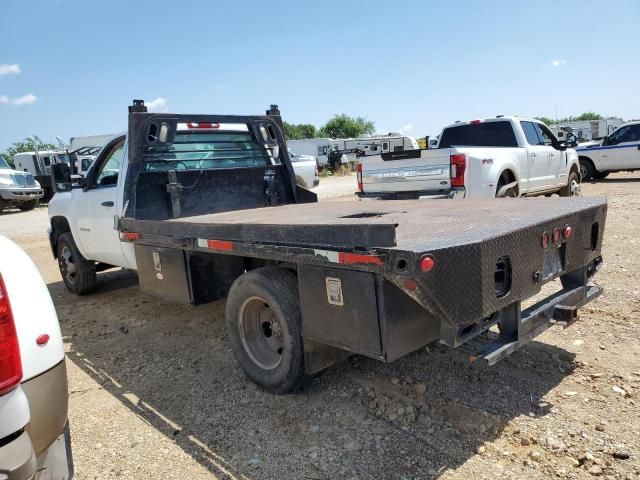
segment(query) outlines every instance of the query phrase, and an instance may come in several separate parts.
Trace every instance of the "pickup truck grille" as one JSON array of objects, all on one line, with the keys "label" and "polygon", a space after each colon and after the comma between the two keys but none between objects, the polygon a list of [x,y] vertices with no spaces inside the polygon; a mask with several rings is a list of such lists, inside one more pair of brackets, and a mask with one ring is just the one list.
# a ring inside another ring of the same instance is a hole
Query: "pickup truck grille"
[{"label": "pickup truck grille", "polygon": [[35,186],[35,179],[33,175],[28,173],[26,174],[12,174],[11,176],[13,180],[18,186],[25,187],[30,187]]}]

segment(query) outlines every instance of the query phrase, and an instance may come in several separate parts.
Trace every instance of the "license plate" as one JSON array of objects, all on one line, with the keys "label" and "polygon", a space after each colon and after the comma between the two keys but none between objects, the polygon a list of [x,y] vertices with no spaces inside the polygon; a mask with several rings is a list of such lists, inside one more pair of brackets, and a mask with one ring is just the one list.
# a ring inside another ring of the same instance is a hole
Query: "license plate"
[{"label": "license plate", "polygon": [[562,270],[562,261],[561,256],[560,249],[556,248],[552,248],[552,249],[544,253],[543,260],[543,279],[548,279],[553,277],[559,274]]}]

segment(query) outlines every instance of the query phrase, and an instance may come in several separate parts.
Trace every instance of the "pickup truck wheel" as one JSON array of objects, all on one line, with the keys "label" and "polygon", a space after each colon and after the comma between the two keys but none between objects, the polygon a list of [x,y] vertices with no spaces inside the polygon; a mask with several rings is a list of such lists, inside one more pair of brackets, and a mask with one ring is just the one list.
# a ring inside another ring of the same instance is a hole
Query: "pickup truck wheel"
[{"label": "pickup truck wheel", "polygon": [[[498,194],[502,188],[510,183],[512,183],[510,179],[507,175],[503,174],[500,178],[497,185],[496,190],[496,198],[498,198]],[[504,193],[504,198],[515,198],[518,196],[516,188],[510,188]]]},{"label": "pickup truck wheel", "polygon": [[18,205],[18,208],[22,211],[29,211],[34,209],[38,206],[40,201],[39,199],[35,199],[27,202],[24,202]]},{"label": "pickup truck wheel", "polygon": [[303,342],[301,331],[301,317],[298,293],[297,279],[294,273],[288,270],[276,267],[265,267],[250,271],[236,279],[230,290],[226,306],[226,318],[231,345],[236,358],[247,377],[263,389],[275,393],[285,393],[300,387],[305,377]]},{"label": "pickup truck wheel", "polygon": [[595,173],[595,169],[593,164],[590,159],[583,158],[579,158],[581,181],[588,181],[592,179]]},{"label": "pickup truck wheel", "polygon": [[579,195],[580,191],[580,176],[575,170],[570,172],[568,179],[567,185],[559,190],[558,193],[560,197],[568,197],[575,196]]},{"label": "pickup truck wheel", "polygon": [[67,289],[71,292],[78,295],[83,295],[89,293],[95,289],[96,283],[96,264],[85,259],[79,251],[74,241],[71,232],[61,234],[57,243],[57,255],[60,273]]}]

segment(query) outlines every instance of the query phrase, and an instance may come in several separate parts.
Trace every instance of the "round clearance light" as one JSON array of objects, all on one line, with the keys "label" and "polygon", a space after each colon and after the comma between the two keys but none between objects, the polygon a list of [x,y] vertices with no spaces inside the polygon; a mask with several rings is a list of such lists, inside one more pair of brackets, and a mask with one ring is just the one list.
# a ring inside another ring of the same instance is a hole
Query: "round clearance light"
[{"label": "round clearance light", "polygon": [[549,243],[549,234],[545,231],[542,235],[541,242],[542,248],[546,249]]},{"label": "round clearance light", "polygon": [[553,241],[554,243],[558,243],[560,240],[561,233],[559,228],[555,228],[553,232]]},{"label": "round clearance light", "polygon": [[435,262],[433,258],[429,255],[424,255],[419,261],[419,267],[421,271],[426,273],[433,269],[435,265]]},{"label": "round clearance light", "polygon": [[563,233],[563,238],[566,240],[571,236],[572,232],[572,227],[568,225],[567,224],[564,228]]}]

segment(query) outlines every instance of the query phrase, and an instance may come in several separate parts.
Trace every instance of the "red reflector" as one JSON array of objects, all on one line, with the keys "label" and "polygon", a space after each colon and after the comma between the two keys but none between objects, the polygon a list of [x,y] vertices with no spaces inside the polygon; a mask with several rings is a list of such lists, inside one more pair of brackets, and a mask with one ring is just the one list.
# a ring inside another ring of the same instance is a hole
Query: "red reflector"
[{"label": "red reflector", "polygon": [[120,232],[120,238],[121,240],[132,241],[137,240],[141,237],[139,233],[129,232]]},{"label": "red reflector", "polygon": [[404,287],[409,290],[416,290],[417,286],[417,284],[415,280],[411,279],[405,279],[403,283]]},{"label": "red reflector", "polygon": [[360,161],[357,166],[357,182],[358,190],[363,191],[362,171],[362,164]]},{"label": "red reflector", "polygon": [[22,377],[22,368],[18,341],[11,307],[8,296],[8,292],[1,274],[0,275],[0,396],[16,387],[19,383]]},{"label": "red reflector", "polygon": [[197,123],[187,122],[187,127],[191,129],[216,129],[220,127],[220,123]]},{"label": "red reflector", "polygon": [[549,234],[546,232],[545,231],[542,235],[541,242],[542,248],[547,248],[549,241]]},{"label": "red reflector", "polygon": [[47,344],[50,338],[48,334],[42,334],[36,338],[36,343],[41,346]]},{"label": "red reflector", "polygon": [[221,250],[226,251],[232,251],[233,249],[233,243],[229,241],[215,240],[207,240],[207,247],[211,249]]},{"label": "red reflector", "polygon": [[572,227],[568,225],[567,224],[564,228],[563,232],[563,236],[566,241],[571,235],[572,233]]},{"label": "red reflector", "polygon": [[419,266],[420,270],[426,273],[433,269],[434,265],[435,267],[435,262],[433,258],[429,255],[424,255],[419,261]]},{"label": "red reflector", "polygon": [[450,155],[450,166],[451,186],[464,186],[465,182],[466,158],[465,154]]},{"label": "red reflector", "polygon": [[380,257],[372,255],[357,254],[351,253],[339,252],[338,257],[339,263],[344,264],[371,264],[382,265],[383,261]]},{"label": "red reflector", "polygon": [[477,124],[481,123],[481,120],[473,120],[468,123],[472,124]]},{"label": "red reflector", "polygon": [[553,232],[553,241],[554,243],[558,243],[560,240],[561,233],[559,228],[555,228]]}]

